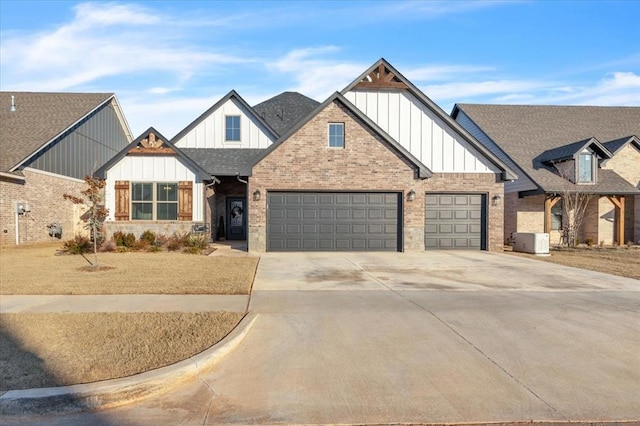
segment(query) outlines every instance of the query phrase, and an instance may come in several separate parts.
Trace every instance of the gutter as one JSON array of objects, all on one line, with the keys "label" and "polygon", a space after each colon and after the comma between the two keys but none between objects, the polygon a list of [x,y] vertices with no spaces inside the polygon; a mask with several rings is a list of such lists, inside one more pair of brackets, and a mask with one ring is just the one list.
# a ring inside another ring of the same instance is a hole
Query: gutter
[{"label": "gutter", "polygon": [[23,176],[17,175],[12,173],[4,172],[0,172],[0,177],[2,177],[20,181],[23,182],[27,181],[25,180],[27,179]]}]

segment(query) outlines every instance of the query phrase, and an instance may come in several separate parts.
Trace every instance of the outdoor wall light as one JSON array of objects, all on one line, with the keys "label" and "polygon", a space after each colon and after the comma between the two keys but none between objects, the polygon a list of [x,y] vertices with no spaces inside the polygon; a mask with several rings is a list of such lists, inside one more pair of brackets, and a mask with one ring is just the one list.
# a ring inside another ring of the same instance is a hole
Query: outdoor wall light
[{"label": "outdoor wall light", "polygon": [[254,190],[253,197],[254,201],[259,201],[261,197],[261,193],[259,189],[258,188],[255,192]]},{"label": "outdoor wall light", "polygon": [[500,205],[501,199],[503,198],[499,195],[497,194],[493,196],[491,200],[493,206],[497,206]]},{"label": "outdoor wall light", "polygon": [[414,190],[412,188],[407,194],[407,200],[410,201],[414,201],[416,196],[416,194]]}]

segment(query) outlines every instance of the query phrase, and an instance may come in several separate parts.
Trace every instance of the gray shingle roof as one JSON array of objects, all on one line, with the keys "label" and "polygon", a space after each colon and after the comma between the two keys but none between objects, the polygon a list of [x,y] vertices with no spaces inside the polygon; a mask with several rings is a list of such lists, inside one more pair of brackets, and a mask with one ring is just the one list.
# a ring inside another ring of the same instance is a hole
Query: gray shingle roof
[{"label": "gray shingle roof", "polygon": [[304,118],[314,110],[320,103],[297,92],[284,92],[263,102],[253,107],[254,111],[268,123],[271,128],[277,132],[280,136],[284,134],[298,122]]},{"label": "gray shingle roof", "polygon": [[[0,172],[10,172],[14,167],[31,154],[37,151],[47,143],[113,96],[111,93],[52,93],[30,92],[8,92],[2,91],[0,95]],[[15,102],[18,109],[14,112],[10,111],[11,95],[15,96]]]},{"label": "gray shingle roof", "polygon": [[211,175],[216,176],[233,176],[239,174],[251,164],[253,159],[259,156],[266,149],[251,149],[227,148],[219,149],[183,148],[180,150]]},{"label": "gray shingle roof", "polygon": [[613,154],[594,138],[590,138],[585,140],[580,141],[548,150],[543,153],[534,159],[534,162],[552,162],[563,161],[571,159],[580,152],[589,147],[598,153],[602,159],[608,159]]},{"label": "gray shingle roof", "polygon": [[[547,192],[558,192],[566,189],[567,181],[535,159],[547,152],[580,141],[596,138],[607,148],[607,142],[634,135],[640,135],[640,107],[553,106],[533,105],[497,105],[457,104],[454,110],[454,116],[457,109],[461,110],[493,140],[540,188]],[[590,188],[593,193],[633,193],[633,186],[612,171],[599,169],[597,184]]]},{"label": "gray shingle roof", "polygon": [[609,151],[615,154],[618,150],[628,143],[636,143],[636,147],[637,145],[640,150],[640,135],[635,136],[627,136],[611,141],[607,142],[603,144]]}]

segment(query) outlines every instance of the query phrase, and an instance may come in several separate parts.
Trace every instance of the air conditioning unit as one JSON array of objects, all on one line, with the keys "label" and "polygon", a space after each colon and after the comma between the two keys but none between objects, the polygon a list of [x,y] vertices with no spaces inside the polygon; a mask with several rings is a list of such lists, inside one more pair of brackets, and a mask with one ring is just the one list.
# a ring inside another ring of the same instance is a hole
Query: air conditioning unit
[{"label": "air conditioning unit", "polygon": [[514,233],[513,235],[514,239],[513,250],[519,252],[531,253],[538,255],[549,255],[549,233]]}]

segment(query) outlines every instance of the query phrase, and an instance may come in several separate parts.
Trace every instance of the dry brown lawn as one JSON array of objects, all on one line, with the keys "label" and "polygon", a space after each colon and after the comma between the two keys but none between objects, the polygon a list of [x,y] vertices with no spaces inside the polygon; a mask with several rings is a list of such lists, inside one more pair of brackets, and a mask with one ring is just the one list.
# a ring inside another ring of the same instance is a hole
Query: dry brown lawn
[{"label": "dry brown lawn", "polygon": [[591,248],[561,249],[551,250],[551,256],[536,256],[531,254],[511,252],[508,253],[538,260],[606,273],[631,278],[640,279],[640,248],[631,248],[621,247],[619,248]]},{"label": "dry brown lawn", "polygon": [[215,344],[230,332],[242,318],[243,313],[216,312],[186,313],[30,313],[0,314],[0,392],[9,390],[68,385],[128,376],[168,365],[192,356]]},{"label": "dry brown lawn", "polygon": [[149,253],[145,252],[115,253],[100,253],[98,259],[100,265],[108,266],[112,269],[90,272],[86,272],[87,261],[78,255],[55,255],[62,244],[49,244],[45,245],[6,247],[0,247],[0,294],[50,295],[143,294],[249,294],[259,259],[251,257],[214,257],[173,252]]}]

